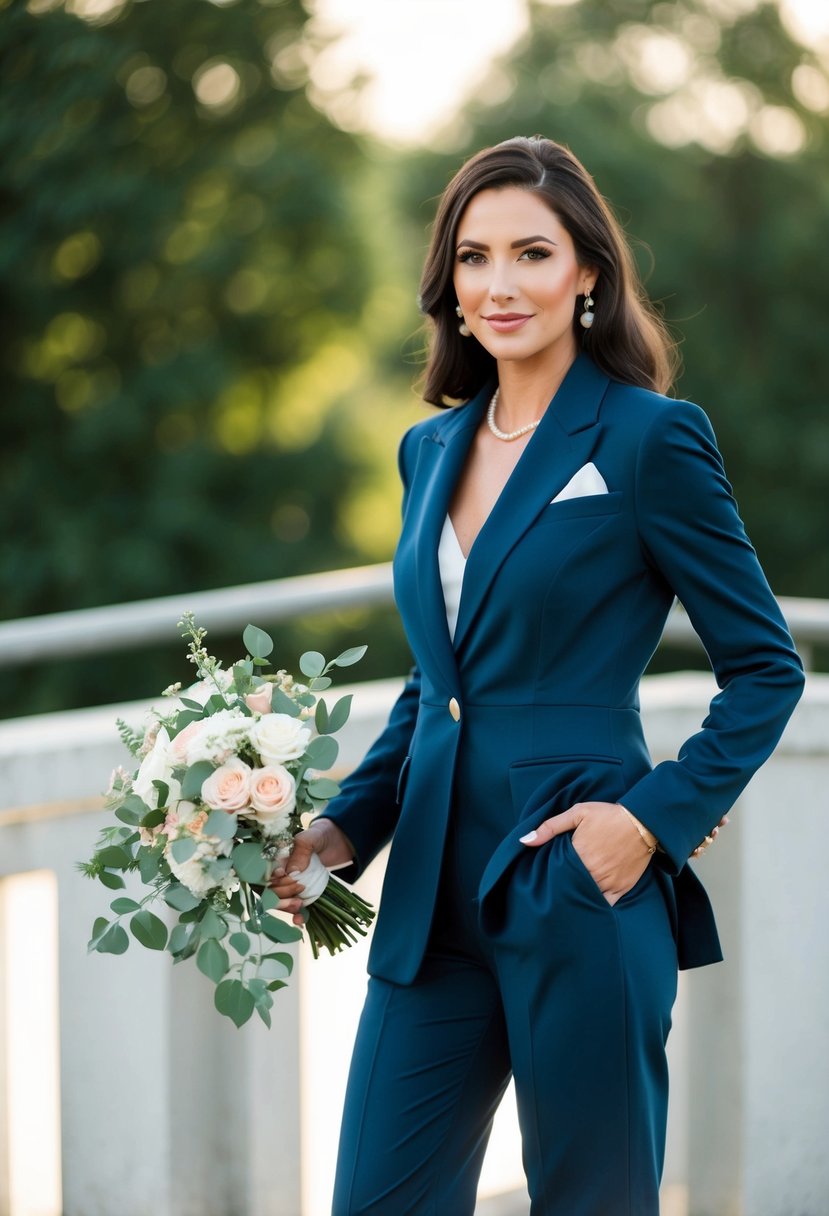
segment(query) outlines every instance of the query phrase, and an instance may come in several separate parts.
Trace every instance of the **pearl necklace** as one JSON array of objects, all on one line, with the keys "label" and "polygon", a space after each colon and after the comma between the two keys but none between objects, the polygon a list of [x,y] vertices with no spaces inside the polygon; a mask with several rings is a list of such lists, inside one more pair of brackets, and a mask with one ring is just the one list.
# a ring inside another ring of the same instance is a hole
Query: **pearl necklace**
[{"label": "pearl necklace", "polygon": [[530,431],[539,425],[540,419],[534,421],[514,431],[508,433],[500,430],[495,423],[494,417],[500,390],[500,385],[496,390],[490,402],[487,412],[487,422],[489,427],[492,432],[498,439],[507,441],[513,440]]}]

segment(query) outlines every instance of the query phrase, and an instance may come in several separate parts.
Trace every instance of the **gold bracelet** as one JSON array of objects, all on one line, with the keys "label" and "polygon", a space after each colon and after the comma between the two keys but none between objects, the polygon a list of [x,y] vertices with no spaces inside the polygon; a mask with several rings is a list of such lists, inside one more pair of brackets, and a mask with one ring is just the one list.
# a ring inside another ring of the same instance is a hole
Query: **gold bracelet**
[{"label": "gold bracelet", "polygon": [[651,832],[649,834],[655,842],[652,845],[646,834],[646,830],[640,822],[628,809],[621,804],[617,804],[626,815],[630,819],[640,836],[647,849],[648,853],[652,856],[657,850],[658,846],[658,842]]}]

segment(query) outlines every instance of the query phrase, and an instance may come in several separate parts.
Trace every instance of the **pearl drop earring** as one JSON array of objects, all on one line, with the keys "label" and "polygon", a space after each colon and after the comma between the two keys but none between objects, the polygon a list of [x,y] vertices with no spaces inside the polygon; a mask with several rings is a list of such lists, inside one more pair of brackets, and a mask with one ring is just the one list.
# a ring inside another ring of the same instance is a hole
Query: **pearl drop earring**
[{"label": "pearl drop earring", "polygon": [[461,306],[458,304],[455,311],[461,322],[458,328],[460,333],[463,337],[467,337],[471,336],[471,331],[465,322]]},{"label": "pearl drop earring", "polygon": [[594,318],[593,308],[594,302],[591,293],[592,288],[588,287],[585,293],[584,306],[584,310],[579,318],[581,324],[584,329],[589,330],[593,324]]}]

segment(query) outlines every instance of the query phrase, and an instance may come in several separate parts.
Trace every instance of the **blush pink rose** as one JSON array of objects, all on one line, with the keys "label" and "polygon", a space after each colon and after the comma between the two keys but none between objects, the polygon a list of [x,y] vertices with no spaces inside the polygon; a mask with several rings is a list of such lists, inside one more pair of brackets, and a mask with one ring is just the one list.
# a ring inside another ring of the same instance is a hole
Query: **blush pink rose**
[{"label": "blush pink rose", "polygon": [[292,774],[282,765],[276,764],[253,770],[250,782],[250,802],[261,822],[272,816],[286,816],[294,809],[296,802],[296,781]]},{"label": "blush pink rose", "polygon": [[238,758],[233,758],[213,772],[202,785],[201,800],[212,809],[221,809],[231,814],[248,807],[250,799],[251,768]]},{"label": "blush pink rose", "polygon": [[176,735],[172,742],[172,749],[177,759],[185,761],[188,742],[203,731],[208,719],[200,719],[190,723],[181,731]]},{"label": "blush pink rose", "polygon": [[273,688],[273,684],[265,683],[254,691],[245,696],[245,702],[249,709],[255,713],[267,714],[271,712]]}]

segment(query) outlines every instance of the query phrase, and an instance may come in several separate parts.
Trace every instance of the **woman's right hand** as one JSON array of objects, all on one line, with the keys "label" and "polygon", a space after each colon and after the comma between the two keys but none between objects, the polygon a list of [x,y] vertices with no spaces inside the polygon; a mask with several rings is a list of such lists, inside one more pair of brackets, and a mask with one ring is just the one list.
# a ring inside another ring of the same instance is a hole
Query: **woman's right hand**
[{"label": "woman's right hand", "polygon": [[316,853],[325,867],[335,867],[352,862],[355,852],[347,837],[332,820],[320,818],[295,836],[291,853],[279,862],[272,875],[269,884],[279,898],[278,910],[293,914],[293,921],[297,926],[303,924],[301,895],[305,888],[301,882],[290,877],[291,873],[305,870],[310,861],[312,854]]}]

